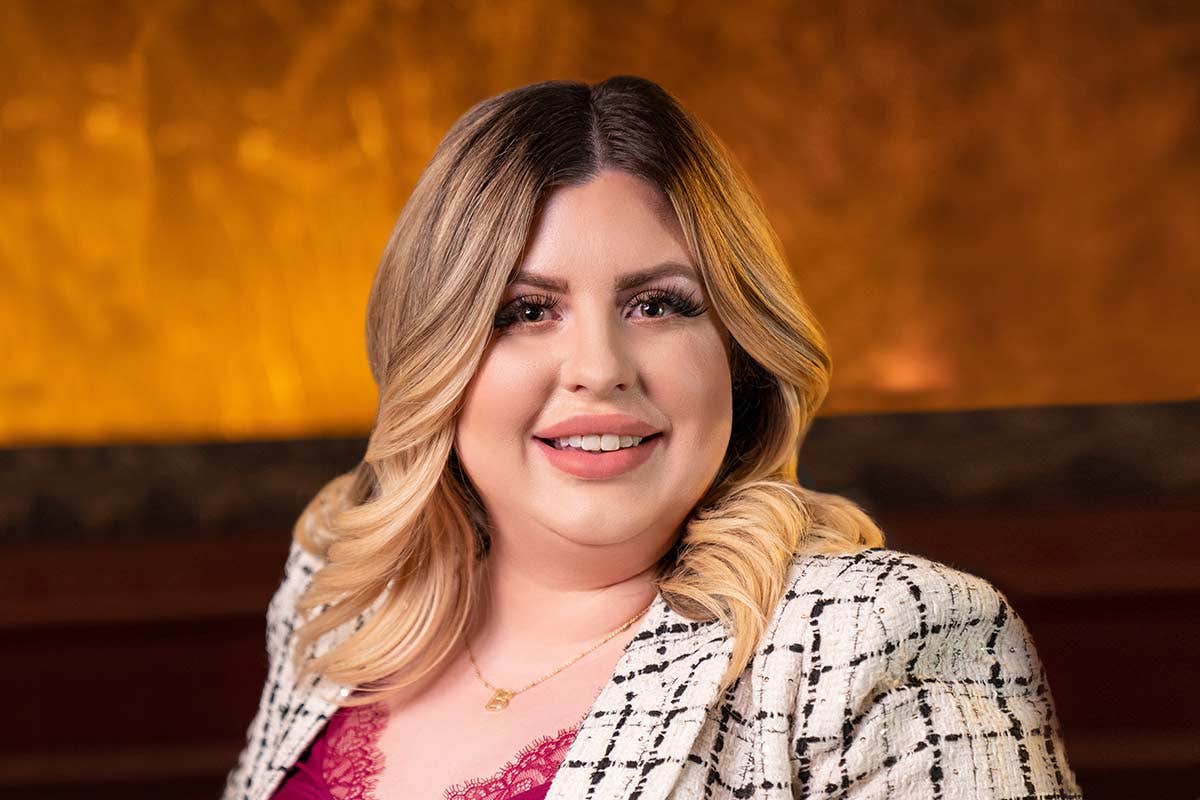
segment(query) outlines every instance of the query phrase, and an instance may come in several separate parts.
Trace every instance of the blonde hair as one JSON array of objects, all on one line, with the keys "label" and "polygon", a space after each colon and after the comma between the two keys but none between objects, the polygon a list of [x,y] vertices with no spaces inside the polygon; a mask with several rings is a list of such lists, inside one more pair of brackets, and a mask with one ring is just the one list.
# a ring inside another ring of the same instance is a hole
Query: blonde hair
[{"label": "blonde hair", "polygon": [[[356,469],[331,481],[305,510],[317,523],[296,526],[298,544],[325,560],[296,607],[303,616],[317,610],[297,632],[296,660],[300,676],[319,673],[336,683],[365,689],[342,702],[351,706],[418,681],[452,655],[482,598],[481,564],[490,543],[485,511],[453,452],[454,422],[467,386],[489,345],[495,312],[518,265],[537,210],[555,187],[585,184],[602,169],[626,170],[660,188],[675,210],[715,311],[732,335],[733,425],[728,450],[716,477],[687,520],[675,545],[657,564],[655,583],[667,606],[693,620],[720,620],[736,640],[722,691],[745,669],[781,595],[794,555],[851,553],[885,543],[882,531],[861,507],[845,497],[806,489],[796,482],[799,445],[827,392],[832,369],[824,335],[790,275],[782,248],[746,175],[714,133],[661,87],[637,76],[616,76],[595,84],[546,80],[486,99],[465,112],[441,141],[398,219],[375,274],[367,309],[367,350],[380,401],[364,458]],[[319,656],[302,660],[313,642],[378,603],[364,625]]]}]

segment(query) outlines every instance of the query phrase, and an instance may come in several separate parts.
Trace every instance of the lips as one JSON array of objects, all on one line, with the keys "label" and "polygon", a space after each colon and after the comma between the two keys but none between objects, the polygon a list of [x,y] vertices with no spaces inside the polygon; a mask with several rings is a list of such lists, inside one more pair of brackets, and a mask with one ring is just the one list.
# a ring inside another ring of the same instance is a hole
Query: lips
[{"label": "lips", "polygon": [[649,435],[637,446],[610,451],[591,452],[569,447],[560,450],[539,436],[532,437],[538,450],[545,455],[549,463],[559,470],[574,477],[589,480],[611,479],[633,471],[648,461],[657,451],[664,437],[660,435]]}]

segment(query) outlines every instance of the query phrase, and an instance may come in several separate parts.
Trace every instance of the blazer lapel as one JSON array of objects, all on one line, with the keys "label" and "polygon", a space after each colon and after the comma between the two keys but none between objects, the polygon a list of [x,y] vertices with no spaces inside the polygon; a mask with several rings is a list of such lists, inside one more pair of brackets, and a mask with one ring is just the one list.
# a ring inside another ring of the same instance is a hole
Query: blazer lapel
[{"label": "blazer lapel", "polygon": [[[302,685],[294,685],[288,698],[274,700],[281,708],[276,735],[272,741],[268,755],[269,777],[255,798],[264,798],[277,788],[287,770],[292,767],[326,722],[339,707],[339,700],[350,693],[351,688],[336,684],[321,676],[316,676]],[[328,651],[360,627],[381,604],[377,601],[358,615],[319,639],[310,650],[310,659]]]},{"label": "blazer lapel", "polygon": [[717,695],[718,684],[731,659],[733,641],[719,621],[694,622],[670,609],[660,594],[655,600],[580,727],[551,784],[545,800],[624,800],[635,796],[639,800],[665,800],[673,788]]}]

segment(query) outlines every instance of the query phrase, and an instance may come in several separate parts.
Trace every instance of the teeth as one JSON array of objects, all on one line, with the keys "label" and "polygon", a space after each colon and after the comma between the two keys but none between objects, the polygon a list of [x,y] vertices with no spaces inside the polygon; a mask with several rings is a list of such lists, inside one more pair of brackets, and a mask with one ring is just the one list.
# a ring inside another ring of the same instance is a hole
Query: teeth
[{"label": "teeth", "polygon": [[612,434],[594,434],[592,435],[578,435],[567,437],[562,437],[554,440],[557,447],[564,448],[568,446],[578,449],[595,452],[616,450],[638,445],[644,437],[631,436]]}]

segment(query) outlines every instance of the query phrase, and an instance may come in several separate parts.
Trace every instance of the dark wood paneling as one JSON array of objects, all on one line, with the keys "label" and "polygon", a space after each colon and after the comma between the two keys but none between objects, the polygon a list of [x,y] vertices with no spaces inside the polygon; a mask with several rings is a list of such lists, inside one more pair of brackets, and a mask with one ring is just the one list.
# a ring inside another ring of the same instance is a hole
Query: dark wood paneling
[{"label": "dark wood paneling", "polygon": [[289,542],[287,535],[250,534],[236,537],[122,541],[96,545],[61,543],[6,546],[0,566],[0,629],[45,628],[49,626],[200,620],[228,617],[244,618],[262,611],[281,576]]}]

